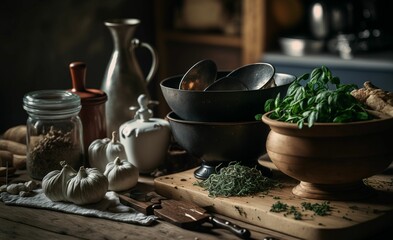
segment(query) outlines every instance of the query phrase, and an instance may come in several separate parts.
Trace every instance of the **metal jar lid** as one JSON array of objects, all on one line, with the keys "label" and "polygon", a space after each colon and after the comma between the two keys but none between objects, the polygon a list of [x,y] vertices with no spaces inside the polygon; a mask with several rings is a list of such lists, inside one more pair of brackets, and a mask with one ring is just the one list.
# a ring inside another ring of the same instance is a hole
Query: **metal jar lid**
[{"label": "metal jar lid", "polygon": [[23,99],[23,106],[26,111],[31,117],[52,118],[64,118],[72,116],[76,116],[81,110],[81,102],[79,96],[70,92],[63,90],[40,90],[27,93]]}]

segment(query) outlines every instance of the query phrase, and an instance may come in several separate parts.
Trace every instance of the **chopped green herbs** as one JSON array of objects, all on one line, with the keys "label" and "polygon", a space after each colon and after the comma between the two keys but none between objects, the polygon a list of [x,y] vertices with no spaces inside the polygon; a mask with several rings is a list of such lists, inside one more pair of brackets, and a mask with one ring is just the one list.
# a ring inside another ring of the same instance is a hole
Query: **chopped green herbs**
[{"label": "chopped green herbs", "polygon": [[293,214],[295,220],[301,220],[303,215],[299,212],[295,206],[289,206],[285,203],[280,202],[282,201],[277,201],[277,202],[273,204],[270,210],[270,212],[275,212],[279,213],[281,212],[285,212],[284,216],[290,215]]},{"label": "chopped green herbs", "polygon": [[[312,127],[314,123],[318,122],[335,123],[340,123],[367,120],[372,117],[366,111],[364,105],[351,95],[351,91],[358,88],[353,84],[340,84],[340,79],[332,75],[331,71],[327,67],[323,66],[320,68],[315,68],[311,74],[307,73],[296,79],[289,87],[286,96],[282,99],[279,93],[276,98],[267,100],[264,107],[266,112],[272,111],[269,118],[296,124],[301,129],[306,122],[308,127]],[[262,114],[258,114],[255,119],[261,119]],[[302,84],[302,81],[308,81],[305,84]]]},{"label": "chopped green herbs", "polygon": [[[297,207],[292,205],[290,206],[280,201],[278,201],[272,205],[270,211],[271,212],[275,212],[279,213],[281,212],[285,212],[284,216],[293,215],[295,220],[301,220],[303,216],[301,212],[296,209],[298,209]],[[302,211],[306,210],[313,211],[316,215],[323,216],[330,215],[331,208],[330,207],[329,202],[318,203],[314,203],[314,204],[306,202],[302,202],[301,204],[302,208]]]},{"label": "chopped green herbs", "polygon": [[316,215],[322,216],[329,215],[331,210],[329,203],[329,202],[324,201],[326,202],[320,203],[322,204],[316,203],[312,204],[308,202],[302,202],[301,205],[305,210],[309,210],[313,211]]},{"label": "chopped green herbs", "polygon": [[220,169],[218,173],[214,173],[209,176],[206,180],[198,181],[193,185],[197,185],[209,191],[209,196],[211,197],[224,196],[222,197],[238,196],[242,196],[251,195],[260,192],[264,192],[274,187],[279,187],[280,185],[277,181],[273,180],[262,175],[262,174],[258,169],[245,166],[241,165],[237,162],[231,162],[228,166]]},{"label": "chopped green herbs", "polygon": [[288,209],[288,205],[284,203],[280,202],[282,201],[277,201],[277,202],[273,204],[270,210],[270,212],[286,212]]},{"label": "chopped green herbs", "polygon": [[289,212],[287,212],[294,215],[294,219],[299,220],[303,219],[302,218],[302,214],[298,211],[297,210],[295,206],[290,206]]}]

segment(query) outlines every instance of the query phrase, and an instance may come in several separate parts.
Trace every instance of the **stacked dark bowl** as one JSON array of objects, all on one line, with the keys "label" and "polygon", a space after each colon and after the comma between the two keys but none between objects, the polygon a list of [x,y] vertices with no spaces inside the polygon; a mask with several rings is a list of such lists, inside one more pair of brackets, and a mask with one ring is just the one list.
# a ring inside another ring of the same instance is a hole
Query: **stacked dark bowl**
[{"label": "stacked dark bowl", "polygon": [[[266,152],[265,145],[267,136],[269,132],[269,127],[261,121],[254,120],[256,115],[264,112],[264,106],[266,99],[275,98],[279,92],[284,97],[290,84],[295,78],[295,76],[278,72],[274,76],[276,86],[264,89],[252,90],[210,91],[183,90],[179,89],[179,84],[182,78],[182,75],[173,76],[163,80],[160,84],[163,95],[165,99],[172,111],[167,115],[175,141],[185,149],[189,153],[202,160],[202,164],[194,173],[195,177],[201,179],[206,179],[211,173],[215,171],[217,166],[224,166],[233,161],[237,161],[244,165],[251,166],[258,166],[258,158]],[[226,72],[218,72],[217,77],[225,76]]]}]

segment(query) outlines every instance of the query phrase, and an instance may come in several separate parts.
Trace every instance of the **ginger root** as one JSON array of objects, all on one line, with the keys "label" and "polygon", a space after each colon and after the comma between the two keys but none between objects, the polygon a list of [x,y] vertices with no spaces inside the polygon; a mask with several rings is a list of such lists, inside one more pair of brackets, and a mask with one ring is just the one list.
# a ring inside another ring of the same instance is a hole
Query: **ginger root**
[{"label": "ginger root", "polygon": [[3,135],[3,139],[14,141],[19,143],[26,144],[26,141],[27,129],[26,125],[17,125],[6,130]]},{"label": "ginger root", "polygon": [[371,109],[371,114],[374,111],[381,113],[382,114],[372,114],[381,118],[389,117],[393,117],[393,93],[391,92],[385,91],[373,85],[369,80],[364,83],[364,88],[357,89],[352,91],[351,94],[353,96],[359,101],[363,103]]}]

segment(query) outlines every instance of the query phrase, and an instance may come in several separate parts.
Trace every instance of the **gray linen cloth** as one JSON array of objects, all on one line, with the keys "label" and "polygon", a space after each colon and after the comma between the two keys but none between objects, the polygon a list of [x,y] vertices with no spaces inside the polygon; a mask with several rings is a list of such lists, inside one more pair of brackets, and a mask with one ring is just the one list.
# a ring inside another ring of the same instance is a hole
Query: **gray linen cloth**
[{"label": "gray linen cloth", "polygon": [[72,203],[62,202],[54,202],[47,198],[41,189],[33,190],[32,196],[26,197],[21,197],[18,195],[12,195],[6,192],[0,192],[0,200],[4,202],[7,205],[13,205],[36,208],[46,209],[69,213],[92,217],[102,218],[117,221],[135,224],[148,225],[152,224],[157,218],[156,216],[147,216],[127,206],[121,204],[116,193],[112,191],[108,191],[103,199],[99,203],[84,205],[76,205]]}]

